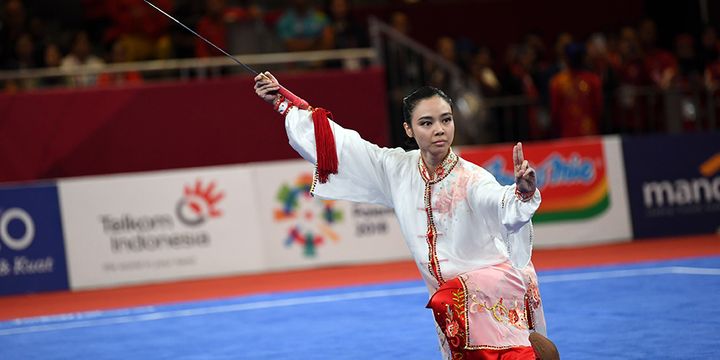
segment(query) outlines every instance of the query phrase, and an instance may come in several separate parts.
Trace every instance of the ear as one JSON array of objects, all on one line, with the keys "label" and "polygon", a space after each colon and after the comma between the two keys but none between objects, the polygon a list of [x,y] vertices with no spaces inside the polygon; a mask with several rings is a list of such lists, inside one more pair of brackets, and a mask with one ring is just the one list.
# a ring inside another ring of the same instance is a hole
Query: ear
[{"label": "ear", "polygon": [[411,126],[406,122],[403,122],[403,126],[407,136],[410,138],[413,138],[414,136]]}]

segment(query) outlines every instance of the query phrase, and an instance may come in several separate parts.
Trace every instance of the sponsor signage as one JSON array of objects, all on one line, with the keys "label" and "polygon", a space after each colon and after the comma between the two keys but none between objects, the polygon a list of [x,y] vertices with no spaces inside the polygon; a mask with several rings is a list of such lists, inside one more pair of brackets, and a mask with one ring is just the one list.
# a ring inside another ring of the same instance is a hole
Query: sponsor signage
[{"label": "sponsor signage", "polygon": [[720,231],[720,133],[699,133],[667,136],[628,137],[623,140],[624,153],[627,170],[627,183],[632,213],[634,236],[640,238],[675,235],[714,233]]},{"label": "sponsor signage", "polygon": [[262,267],[260,236],[249,172],[239,167],[227,167],[222,169],[208,169],[68,180],[61,182],[60,188],[68,242],[68,255],[71,263],[70,280],[73,288],[80,288],[193,277],[254,271]]},{"label": "sponsor signage", "polygon": [[259,195],[259,210],[263,215],[264,242],[266,249],[268,266],[273,269],[283,269],[331,264],[370,262],[409,258],[409,252],[406,248],[394,212],[390,209],[380,206],[342,201],[324,200],[311,196],[309,191],[312,183],[313,166],[302,160],[294,160],[254,165],[257,191]]},{"label": "sponsor signage", "polygon": [[[630,236],[626,195],[622,180],[623,174],[621,153],[619,140],[615,136],[605,138],[586,138],[538,143],[523,144],[525,157],[536,170],[538,186],[542,195],[542,203],[533,220],[537,234],[537,244],[573,245],[611,240],[629,240]],[[485,147],[461,148],[459,152],[462,157],[483,167],[494,175],[498,182],[504,185],[514,184],[512,144]]]},{"label": "sponsor signage", "polygon": [[0,188],[0,295],[68,289],[68,280],[57,190],[56,185],[37,185],[35,186]]}]

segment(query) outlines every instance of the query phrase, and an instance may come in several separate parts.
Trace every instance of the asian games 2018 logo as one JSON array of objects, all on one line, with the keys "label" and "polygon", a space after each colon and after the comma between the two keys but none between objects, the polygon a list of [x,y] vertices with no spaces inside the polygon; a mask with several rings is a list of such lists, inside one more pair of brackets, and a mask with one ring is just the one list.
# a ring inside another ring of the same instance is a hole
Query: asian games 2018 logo
[{"label": "asian games 2018 logo", "polygon": [[329,240],[336,242],[340,240],[339,235],[332,229],[332,225],[342,220],[342,212],[335,208],[335,201],[314,199],[310,192],[313,179],[311,174],[301,174],[292,185],[283,184],[278,191],[276,198],[280,206],[274,210],[274,217],[277,222],[289,222],[288,233],[284,243],[288,248],[294,244],[302,246],[306,257],[315,257],[317,247],[324,245]]},{"label": "asian games 2018 logo", "polygon": [[222,211],[216,207],[219,201],[223,199],[225,195],[222,191],[216,192],[216,184],[213,180],[204,188],[202,181],[196,180],[194,187],[185,185],[183,195],[176,205],[175,211],[178,219],[184,224],[190,226],[197,226],[203,224],[210,218],[216,218],[222,216]]}]

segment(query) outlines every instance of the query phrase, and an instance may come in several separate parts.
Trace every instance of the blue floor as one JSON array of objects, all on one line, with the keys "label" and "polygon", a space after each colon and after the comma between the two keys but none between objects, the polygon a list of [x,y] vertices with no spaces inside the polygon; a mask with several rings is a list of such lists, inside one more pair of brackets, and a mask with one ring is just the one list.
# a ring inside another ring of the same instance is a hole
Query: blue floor
[{"label": "blue floor", "polygon": [[[0,359],[320,359],[439,359],[436,336],[430,313],[424,307],[428,296],[422,282],[414,281],[320,291],[279,293],[214,301],[193,302],[180,305],[137,308],[0,322]],[[551,338],[557,345],[564,359],[720,359],[720,308],[717,297],[720,292],[720,257],[650,263],[640,265],[586,268],[540,273],[540,284]]]}]

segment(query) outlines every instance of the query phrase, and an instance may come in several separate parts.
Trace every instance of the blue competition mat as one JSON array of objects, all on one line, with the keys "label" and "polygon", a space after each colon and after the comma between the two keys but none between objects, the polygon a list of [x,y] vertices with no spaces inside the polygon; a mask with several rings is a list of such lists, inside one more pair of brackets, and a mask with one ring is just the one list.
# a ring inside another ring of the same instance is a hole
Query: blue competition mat
[{"label": "blue competition mat", "polygon": [[[431,313],[424,308],[429,295],[420,280],[358,287],[345,287],[322,291],[290,292],[170,305],[72,314],[0,322],[0,359],[307,359],[440,359]],[[720,257],[541,272],[540,285],[551,339],[557,344],[563,359],[699,359],[720,358],[720,308],[717,304],[717,296],[720,292]]]}]

